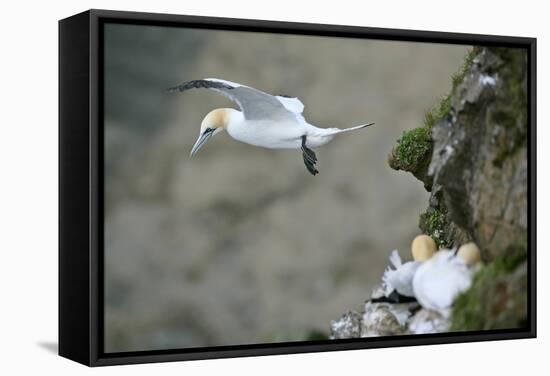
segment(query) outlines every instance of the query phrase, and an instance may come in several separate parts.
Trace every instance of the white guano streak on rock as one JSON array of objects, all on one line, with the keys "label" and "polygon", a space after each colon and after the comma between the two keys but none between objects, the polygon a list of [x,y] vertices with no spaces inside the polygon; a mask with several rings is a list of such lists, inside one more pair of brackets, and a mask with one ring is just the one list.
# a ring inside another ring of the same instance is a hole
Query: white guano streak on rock
[{"label": "white guano streak on rock", "polygon": [[479,81],[481,85],[486,86],[495,86],[496,84],[496,78],[492,77],[488,75],[481,74],[479,77]]}]

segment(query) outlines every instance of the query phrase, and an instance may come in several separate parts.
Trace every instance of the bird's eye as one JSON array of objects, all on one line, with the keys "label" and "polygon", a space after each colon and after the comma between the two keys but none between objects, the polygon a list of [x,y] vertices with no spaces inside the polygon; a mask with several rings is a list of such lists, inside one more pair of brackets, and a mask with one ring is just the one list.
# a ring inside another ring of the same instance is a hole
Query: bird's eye
[{"label": "bird's eye", "polygon": [[209,127],[205,129],[204,134],[206,134],[214,131],[214,130],[213,128],[209,128]]}]

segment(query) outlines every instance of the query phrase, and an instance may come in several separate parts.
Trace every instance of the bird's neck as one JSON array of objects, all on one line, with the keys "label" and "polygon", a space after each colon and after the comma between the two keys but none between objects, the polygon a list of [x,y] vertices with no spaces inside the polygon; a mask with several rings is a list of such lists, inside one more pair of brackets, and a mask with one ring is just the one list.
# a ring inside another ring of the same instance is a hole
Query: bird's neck
[{"label": "bird's neck", "polygon": [[224,109],[225,113],[225,118],[224,127],[222,127],[226,130],[230,127],[234,125],[242,123],[244,120],[244,116],[242,112],[232,108],[226,108]]}]

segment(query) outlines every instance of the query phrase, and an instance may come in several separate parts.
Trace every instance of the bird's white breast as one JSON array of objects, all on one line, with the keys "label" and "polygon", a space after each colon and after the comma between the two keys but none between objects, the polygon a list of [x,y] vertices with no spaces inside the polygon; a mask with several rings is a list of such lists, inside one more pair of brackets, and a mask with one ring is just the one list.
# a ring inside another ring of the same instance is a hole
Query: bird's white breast
[{"label": "bird's white breast", "polygon": [[227,131],[230,136],[235,139],[242,142],[260,147],[276,149],[296,149],[301,147],[301,136],[306,134],[307,124],[303,124],[297,121],[276,122],[267,120],[257,121],[247,120],[243,119],[231,122],[227,125]]},{"label": "bird's white breast", "polygon": [[455,257],[451,251],[441,250],[431,259],[425,262],[419,267],[414,276],[413,283],[414,294],[421,305],[425,308],[436,310],[443,310],[449,308],[453,303],[456,296],[470,287],[472,277],[472,273],[461,259]]}]

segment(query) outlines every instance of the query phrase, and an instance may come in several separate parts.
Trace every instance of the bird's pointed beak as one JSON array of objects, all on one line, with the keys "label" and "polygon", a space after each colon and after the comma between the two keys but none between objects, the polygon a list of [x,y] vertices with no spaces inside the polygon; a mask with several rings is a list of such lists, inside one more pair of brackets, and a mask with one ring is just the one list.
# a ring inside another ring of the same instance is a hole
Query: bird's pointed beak
[{"label": "bird's pointed beak", "polygon": [[213,134],[213,129],[208,128],[201,134],[195,143],[190,153],[190,157],[193,157],[198,151],[210,138]]}]

